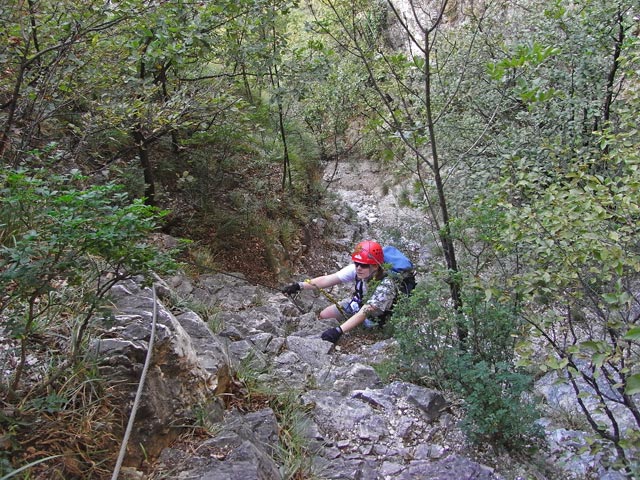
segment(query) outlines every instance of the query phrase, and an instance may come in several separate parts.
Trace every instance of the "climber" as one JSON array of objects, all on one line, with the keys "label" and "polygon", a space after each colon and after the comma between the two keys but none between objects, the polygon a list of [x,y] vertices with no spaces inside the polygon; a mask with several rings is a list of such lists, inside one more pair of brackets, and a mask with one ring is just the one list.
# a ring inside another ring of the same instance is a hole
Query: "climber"
[{"label": "climber", "polygon": [[[357,245],[352,255],[352,263],[333,273],[308,280],[304,282],[297,282],[286,285],[281,292],[292,296],[301,290],[324,289],[343,283],[355,281],[355,286],[353,295],[323,309],[320,314],[320,318],[325,319],[333,318],[344,323],[322,332],[321,339],[336,344],[343,333],[352,329],[364,322],[367,317],[378,317],[384,314],[393,304],[397,290],[392,279],[386,276],[383,268],[384,260],[383,250],[380,244],[371,240],[364,240]],[[367,285],[375,285],[372,295],[367,296]]]}]

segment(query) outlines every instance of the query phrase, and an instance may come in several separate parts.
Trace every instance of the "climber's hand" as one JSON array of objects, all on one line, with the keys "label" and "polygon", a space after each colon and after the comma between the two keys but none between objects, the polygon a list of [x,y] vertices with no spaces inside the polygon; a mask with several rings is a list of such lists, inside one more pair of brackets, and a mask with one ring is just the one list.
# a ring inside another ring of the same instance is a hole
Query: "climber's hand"
[{"label": "climber's hand", "polygon": [[321,338],[323,340],[336,344],[343,333],[343,332],[340,326],[332,328],[331,328],[322,333]]},{"label": "climber's hand", "polygon": [[282,289],[282,293],[289,295],[293,295],[301,290],[301,288],[300,284],[296,282],[297,283],[292,283],[287,285]]}]

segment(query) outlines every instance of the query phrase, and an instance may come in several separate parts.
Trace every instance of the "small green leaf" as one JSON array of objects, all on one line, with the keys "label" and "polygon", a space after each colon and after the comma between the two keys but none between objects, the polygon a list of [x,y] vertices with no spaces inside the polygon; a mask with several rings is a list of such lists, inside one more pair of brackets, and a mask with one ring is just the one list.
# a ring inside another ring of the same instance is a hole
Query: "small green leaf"
[{"label": "small green leaf", "polygon": [[624,335],[623,339],[628,340],[640,340],[640,327],[633,327]]},{"label": "small green leaf", "polygon": [[599,351],[600,343],[595,341],[589,340],[590,341],[585,341],[580,344],[580,345],[583,349],[587,349],[597,351]]},{"label": "small green leaf", "polygon": [[627,383],[625,389],[625,394],[629,395],[633,395],[639,393],[640,393],[640,374],[635,374],[627,378]]},{"label": "small green leaf", "polygon": [[556,370],[564,368],[568,365],[568,359],[566,358],[559,359],[559,360],[554,358],[550,358],[545,362],[548,367],[554,370]]},{"label": "small green leaf", "polygon": [[606,354],[602,353],[596,353],[593,357],[592,362],[594,366],[598,368],[602,366],[607,356]]},{"label": "small green leaf", "polygon": [[615,305],[619,304],[621,299],[620,299],[619,295],[615,294],[604,294],[603,297],[604,301],[609,305]]}]

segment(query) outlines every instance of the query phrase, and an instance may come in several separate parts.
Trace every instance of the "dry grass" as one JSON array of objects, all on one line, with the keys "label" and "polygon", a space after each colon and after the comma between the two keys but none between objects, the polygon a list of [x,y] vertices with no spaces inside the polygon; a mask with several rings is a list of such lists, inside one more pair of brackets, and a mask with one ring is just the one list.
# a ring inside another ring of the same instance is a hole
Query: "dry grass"
[{"label": "dry grass", "polygon": [[85,382],[77,386],[70,400],[59,409],[54,411],[41,403],[23,409],[11,417],[2,418],[2,437],[11,439],[8,454],[13,470],[47,457],[57,456],[28,469],[30,479],[105,479],[111,476],[121,439],[114,432],[124,421],[109,392],[97,398],[93,386],[89,386],[89,382]]}]

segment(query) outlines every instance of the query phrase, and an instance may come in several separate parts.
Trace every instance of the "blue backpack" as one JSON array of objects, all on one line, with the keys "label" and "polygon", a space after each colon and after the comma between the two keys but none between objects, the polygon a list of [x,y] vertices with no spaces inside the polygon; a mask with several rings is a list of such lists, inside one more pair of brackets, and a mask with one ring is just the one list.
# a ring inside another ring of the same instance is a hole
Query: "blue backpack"
[{"label": "blue backpack", "polygon": [[385,264],[390,264],[389,274],[395,279],[400,291],[408,296],[412,292],[416,285],[414,265],[400,250],[393,246],[385,246],[383,249]]}]

